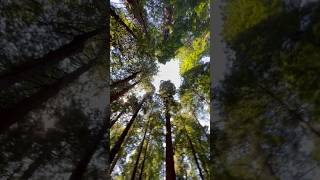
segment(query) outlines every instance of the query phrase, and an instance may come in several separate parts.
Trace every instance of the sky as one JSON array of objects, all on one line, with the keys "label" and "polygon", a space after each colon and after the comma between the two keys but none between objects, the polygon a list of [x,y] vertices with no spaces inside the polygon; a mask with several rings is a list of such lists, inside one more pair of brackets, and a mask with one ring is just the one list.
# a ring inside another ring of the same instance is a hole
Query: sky
[{"label": "sky", "polygon": [[154,79],[152,83],[155,87],[156,88],[156,92],[158,92],[161,80],[165,80],[163,81],[170,80],[176,87],[177,90],[180,87],[181,83],[181,77],[179,73],[179,61],[177,60],[172,60],[164,64],[159,64],[159,70],[158,74],[154,77]]},{"label": "sky", "polygon": [[[159,64],[159,70],[158,74],[154,77],[154,79],[152,83],[155,87],[156,88],[156,92],[158,92],[161,80],[170,80],[176,87],[177,90],[180,86],[182,82],[182,78],[179,73],[179,61],[177,60],[172,60],[164,64]],[[198,117],[201,125],[205,126],[205,125],[209,127],[210,125],[210,115],[208,111],[208,106],[206,106],[202,115],[203,116]],[[206,62],[210,60],[210,58],[204,58],[203,61]],[[177,100],[178,98],[176,95],[175,99]]]}]

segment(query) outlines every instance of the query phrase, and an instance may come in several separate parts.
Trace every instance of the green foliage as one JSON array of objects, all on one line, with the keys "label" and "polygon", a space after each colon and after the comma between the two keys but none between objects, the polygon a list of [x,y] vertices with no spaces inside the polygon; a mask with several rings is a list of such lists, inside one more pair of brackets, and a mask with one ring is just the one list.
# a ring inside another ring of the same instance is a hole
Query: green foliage
[{"label": "green foliage", "polygon": [[234,40],[238,35],[253,27],[269,17],[278,13],[281,7],[281,1],[277,0],[272,0],[271,2],[266,0],[229,0],[225,8],[225,14],[224,31],[225,40],[230,42]]}]

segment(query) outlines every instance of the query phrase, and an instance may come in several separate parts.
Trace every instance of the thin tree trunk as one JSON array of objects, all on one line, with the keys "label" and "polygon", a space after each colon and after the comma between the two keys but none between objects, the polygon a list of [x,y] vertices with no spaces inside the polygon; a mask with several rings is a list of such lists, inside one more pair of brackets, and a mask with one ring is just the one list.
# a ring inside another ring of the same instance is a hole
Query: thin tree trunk
[{"label": "thin tree trunk", "polygon": [[[198,119],[194,110],[195,109],[190,110],[192,111],[192,114],[196,120],[197,124],[201,127],[201,129],[206,136],[209,141],[209,137],[204,128],[200,123]],[[204,171],[205,169],[206,174],[209,174],[207,169],[205,168],[207,167],[203,167]],[[200,157],[200,162],[201,160],[202,164],[206,164],[207,163],[203,162],[203,159],[202,161]],[[204,148],[201,146],[199,147],[205,152]],[[200,139],[202,138],[198,137],[199,142],[202,140]]]},{"label": "thin tree trunk", "polygon": [[148,138],[144,152],[144,156],[141,167],[139,177],[138,179],[141,180],[142,178],[143,173],[144,169],[145,162],[147,154],[147,152],[148,148],[151,135],[152,131],[152,130],[151,128],[149,134]]},{"label": "thin tree trunk", "polygon": [[111,174],[117,162],[120,157],[120,153],[118,153],[112,162],[111,167],[110,165],[109,173]]},{"label": "thin tree trunk", "polygon": [[59,91],[67,86],[77,79],[80,76],[87,71],[94,65],[96,64],[96,59],[95,59],[84,65],[73,72],[68,74],[59,80],[52,84],[47,86],[40,90],[36,93],[16,103],[16,104],[9,108],[3,109],[0,110],[0,115],[1,119],[0,124],[0,133],[5,130],[9,128],[10,126],[19,121],[25,116],[32,110],[40,107],[50,98],[56,95]]},{"label": "thin tree trunk", "polygon": [[125,113],[125,109],[123,109],[117,116],[115,119],[110,122],[110,128],[116,123],[121,116]]},{"label": "thin tree trunk", "polygon": [[137,71],[139,72],[136,72],[129,76],[121,80],[119,80],[115,82],[113,82],[110,86],[111,89],[122,85],[126,84],[131,80],[135,78],[136,78],[136,77],[140,72],[141,74],[141,71]]},{"label": "thin tree trunk", "polygon": [[14,178],[15,175],[20,172],[20,171],[24,164],[23,162],[20,162],[19,166],[14,169],[13,172],[10,173],[10,176],[9,174],[7,180],[15,179],[17,178]]},{"label": "thin tree trunk", "polygon": [[143,29],[143,33],[144,31],[145,35],[148,35],[147,30],[147,25],[144,19],[144,10],[141,5],[140,7],[139,1],[133,0],[127,0],[127,2],[130,6],[129,8],[131,9],[134,16],[138,21],[142,27]]},{"label": "thin tree trunk", "polygon": [[136,82],[126,87],[120,91],[115,93],[112,93],[110,99],[111,104],[112,102],[117,100],[125,94],[130,90],[137,84],[141,82],[139,81]]},{"label": "thin tree trunk", "polygon": [[70,176],[69,180],[79,180],[83,179],[83,175],[85,174],[87,167],[94,154],[97,150],[100,144],[108,130],[108,124],[107,120],[105,120],[102,126],[102,127],[96,136],[93,137],[93,138],[88,144],[87,148],[79,161],[72,172],[71,176]]},{"label": "thin tree trunk", "polygon": [[194,116],[195,119],[197,123],[206,137],[207,137],[208,140],[209,138],[209,136],[202,125],[200,123],[198,118],[194,109],[191,110],[193,116]]},{"label": "thin tree trunk", "polygon": [[166,179],[169,180],[175,180],[176,178],[176,176],[174,166],[174,156],[172,138],[171,125],[170,120],[171,116],[170,115],[168,102],[165,102],[166,106],[165,119],[166,117]]},{"label": "thin tree trunk", "polygon": [[28,166],[27,170],[25,170],[20,178],[22,180],[27,180],[27,179],[31,178],[35,171],[41,166],[44,159],[43,155],[44,156],[47,154],[43,153],[45,154],[42,154]]},{"label": "thin tree trunk", "polygon": [[138,106],[130,120],[126,127],[122,133],[112,149],[111,148],[110,155],[110,161],[112,162],[115,156],[119,151],[130,129],[132,125],[138,114],[138,113],[142,107],[144,102],[145,102],[148,96],[149,95],[145,95],[144,97]]},{"label": "thin tree trunk", "polygon": [[131,179],[132,180],[136,179],[135,178],[136,172],[138,168],[139,162],[143,147],[145,139],[149,126],[150,120],[149,121],[149,122],[146,127],[142,141],[140,145],[139,150],[135,163],[132,174]]},{"label": "thin tree trunk", "polygon": [[14,68],[9,72],[2,73],[0,76],[0,89],[4,89],[14,84],[25,80],[29,80],[35,77],[40,73],[44,72],[46,69],[55,65],[66,58],[71,56],[81,51],[84,47],[86,41],[102,32],[102,30],[93,30],[95,31],[88,32],[74,37],[72,41],[68,43],[53,51],[51,51],[42,57],[37,59],[32,59],[26,60],[26,62]]},{"label": "thin tree trunk", "polygon": [[263,85],[259,84],[258,83],[258,87],[273,99],[282,106],[289,112],[291,116],[297,119],[298,119],[302,126],[306,126],[309,130],[317,136],[320,137],[320,132],[313,127],[312,126],[310,123],[305,121],[302,116],[297,110],[293,109],[290,108],[289,105],[282,101],[282,99],[278,97],[271,91],[264,87]]},{"label": "thin tree trunk", "polygon": [[187,138],[191,149],[192,151],[192,153],[194,157],[199,173],[202,180],[204,180],[204,177],[202,173],[198,158],[197,159],[197,154],[195,150],[194,146],[186,130],[186,128],[184,128],[186,133]]},{"label": "thin tree trunk", "polygon": [[163,37],[165,43],[168,40],[169,36],[169,26],[173,25],[172,24],[172,8],[171,8],[168,0],[164,0],[164,7],[163,12],[164,16],[164,20]]},{"label": "thin tree trunk", "polygon": [[127,24],[123,22],[123,21],[120,17],[120,16],[116,14],[117,13],[113,10],[114,9],[110,7],[110,15],[114,17],[115,20],[125,28],[127,32],[129,32],[136,40],[137,38],[137,36],[135,34]]}]

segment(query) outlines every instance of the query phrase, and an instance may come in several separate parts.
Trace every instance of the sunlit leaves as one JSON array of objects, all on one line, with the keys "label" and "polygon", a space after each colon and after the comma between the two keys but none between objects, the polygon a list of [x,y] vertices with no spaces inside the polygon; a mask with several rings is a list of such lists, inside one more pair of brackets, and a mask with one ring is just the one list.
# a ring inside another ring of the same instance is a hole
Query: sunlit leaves
[{"label": "sunlit leaves", "polygon": [[227,41],[231,41],[241,33],[251,28],[272,15],[273,15],[279,10],[280,4],[280,0],[265,1],[267,0],[229,0],[225,8],[225,12],[226,16],[225,23],[224,36]]}]

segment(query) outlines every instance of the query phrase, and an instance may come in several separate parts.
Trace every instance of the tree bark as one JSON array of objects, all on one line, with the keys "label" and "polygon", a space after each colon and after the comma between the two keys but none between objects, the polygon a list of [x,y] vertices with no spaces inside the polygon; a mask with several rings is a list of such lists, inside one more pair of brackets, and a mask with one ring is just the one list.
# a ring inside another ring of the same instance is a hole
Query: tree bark
[{"label": "tree bark", "polygon": [[0,110],[0,115],[1,119],[0,124],[0,133],[9,128],[10,126],[19,121],[25,116],[32,110],[41,107],[47,100],[56,95],[59,91],[67,86],[77,79],[80,76],[87,71],[94,65],[96,64],[96,60],[91,60],[89,63],[82,66],[76,70],[71,73],[68,74],[64,77],[58,80],[54,83],[45,87],[29,97],[26,98],[18,102],[14,105],[8,108]]},{"label": "tree bark", "polygon": [[145,95],[144,97],[136,109],[134,113],[126,127],[122,133],[112,149],[111,148],[110,155],[110,161],[112,162],[115,156],[119,151],[121,147],[121,146],[125,139],[131,127],[139,112],[148,96],[149,95]]},{"label": "tree bark", "polygon": [[19,65],[14,68],[9,72],[2,73],[0,76],[0,89],[5,89],[18,82],[29,80],[35,77],[40,73],[44,72],[46,69],[55,65],[66,58],[76,54],[80,52],[84,47],[86,41],[102,32],[99,28],[98,30],[94,30],[74,37],[73,40],[57,49],[48,53],[41,58],[33,59],[27,59],[25,63]]},{"label": "tree bark", "polygon": [[112,102],[117,100],[125,94],[130,90],[137,84],[141,82],[139,81],[136,82],[126,87],[120,91],[115,93],[112,93],[110,99],[111,104]]},{"label": "tree bark", "polygon": [[146,127],[142,141],[140,145],[139,150],[135,163],[132,174],[131,179],[132,180],[134,180],[136,175],[136,172],[138,168],[139,162],[143,147],[146,135],[148,130],[149,124],[149,122]]},{"label": "tree bark", "polygon": [[170,115],[168,102],[165,102],[166,106],[165,114],[166,122],[166,179],[169,180],[175,180],[176,178],[176,176],[174,166],[174,156],[172,138],[171,125],[170,120],[171,116]]}]

